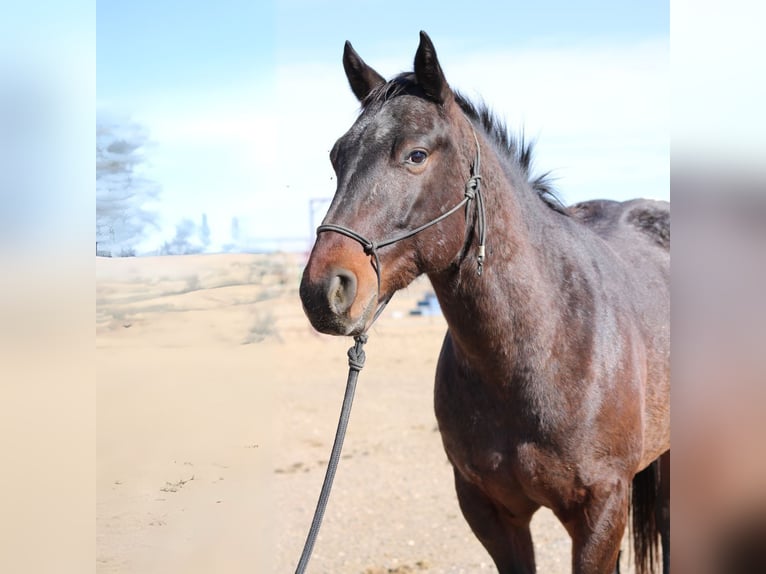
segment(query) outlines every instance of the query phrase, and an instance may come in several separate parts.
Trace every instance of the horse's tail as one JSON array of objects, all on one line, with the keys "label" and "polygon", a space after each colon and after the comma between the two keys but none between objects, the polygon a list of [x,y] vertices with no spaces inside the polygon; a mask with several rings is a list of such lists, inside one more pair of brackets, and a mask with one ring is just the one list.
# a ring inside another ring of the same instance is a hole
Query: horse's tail
[{"label": "horse's tail", "polygon": [[633,477],[632,488],[631,513],[632,517],[632,534],[634,550],[636,574],[653,574],[659,554],[658,550],[659,532],[655,516],[658,500],[660,481],[659,458]]}]

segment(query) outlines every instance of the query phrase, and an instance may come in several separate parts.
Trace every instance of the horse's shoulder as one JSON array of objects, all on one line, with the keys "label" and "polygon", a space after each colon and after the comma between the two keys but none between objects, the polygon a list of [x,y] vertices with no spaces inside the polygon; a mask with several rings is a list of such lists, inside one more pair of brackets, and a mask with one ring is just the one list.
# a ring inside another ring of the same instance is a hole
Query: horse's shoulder
[{"label": "horse's shoulder", "polygon": [[582,223],[604,238],[624,232],[642,234],[664,249],[670,249],[670,202],[644,199],[635,199],[622,202],[611,200],[594,200],[577,203],[569,207],[569,212],[574,219]]}]

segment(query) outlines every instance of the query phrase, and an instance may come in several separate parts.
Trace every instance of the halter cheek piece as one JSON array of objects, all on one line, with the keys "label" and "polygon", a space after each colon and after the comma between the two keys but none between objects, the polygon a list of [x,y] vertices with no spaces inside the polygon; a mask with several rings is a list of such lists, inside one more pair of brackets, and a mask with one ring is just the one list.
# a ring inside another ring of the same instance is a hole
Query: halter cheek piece
[{"label": "halter cheek piece", "polygon": [[[464,198],[454,207],[430,221],[414,229],[381,241],[370,240],[349,228],[335,224],[322,224],[317,229],[317,235],[324,232],[336,232],[355,240],[361,244],[365,253],[373,258],[377,281],[378,298],[380,296],[381,276],[381,266],[378,253],[379,249],[409,238],[439,223],[456,212],[465,205],[467,215],[470,208],[470,202],[475,199],[475,219],[479,240],[477,259],[477,272],[481,276],[485,254],[485,213],[483,199],[481,193],[481,183],[480,166],[481,154],[479,142],[472,127],[474,139],[476,143],[476,153],[474,162],[471,169],[471,176],[465,184]],[[376,320],[392,296],[389,296],[380,304],[370,325]]]}]

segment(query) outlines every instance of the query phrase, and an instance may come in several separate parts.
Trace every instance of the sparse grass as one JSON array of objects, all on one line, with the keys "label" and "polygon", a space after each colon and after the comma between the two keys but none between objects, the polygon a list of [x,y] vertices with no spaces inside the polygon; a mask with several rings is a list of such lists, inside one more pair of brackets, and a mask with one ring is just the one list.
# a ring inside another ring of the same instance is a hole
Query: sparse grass
[{"label": "sparse grass", "polygon": [[103,314],[104,319],[108,320],[108,324],[110,328],[115,328],[119,327],[128,328],[132,326],[133,320],[133,314],[120,309],[113,309],[106,313]]},{"label": "sparse grass", "polygon": [[166,303],[160,303],[156,304],[140,307],[135,307],[135,311],[139,313],[161,313],[182,312],[194,309],[189,309],[181,307],[176,307],[175,305]]},{"label": "sparse grass", "polygon": [[195,476],[193,474],[188,480],[181,479],[174,483],[166,482],[164,487],[159,490],[163,492],[168,492],[175,493],[189,482],[194,480]]},{"label": "sparse grass", "polygon": [[254,319],[242,344],[251,344],[261,342],[270,337],[276,338],[277,340],[281,340],[276,325],[275,319],[271,311],[256,309],[254,312]]},{"label": "sparse grass", "polygon": [[282,295],[283,291],[278,289],[272,288],[266,288],[256,294],[255,298],[255,302],[265,301],[276,298]]},{"label": "sparse grass", "polygon": [[186,282],[186,286],[185,292],[189,292],[198,290],[202,287],[198,275],[192,275],[187,278]]},{"label": "sparse grass", "polygon": [[[253,313],[251,325],[247,326],[243,344],[257,343],[269,338],[280,340],[274,315],[269,310],[271,306],[258,303],[297,296],[297,283],[302,267],[293,256],[253,255],[252,258],[236,260],[229,265],[205,265],[201,263],[198,267],[173,266],[178,261],[168,258],[168,267],[160,269],[147,264],[146,270],[138,268],[133,275],[116,274],[113,278],[104,272],[103,283],[97,284],[96,301],[97,314],[96,321],[98,330],[121,330],[137,323],[151,321],[154,314],[179,313],[205,311],[218,307],[251,306],[255,303],[258,310]],[[179,295],[184,299],[170,300]]]}]

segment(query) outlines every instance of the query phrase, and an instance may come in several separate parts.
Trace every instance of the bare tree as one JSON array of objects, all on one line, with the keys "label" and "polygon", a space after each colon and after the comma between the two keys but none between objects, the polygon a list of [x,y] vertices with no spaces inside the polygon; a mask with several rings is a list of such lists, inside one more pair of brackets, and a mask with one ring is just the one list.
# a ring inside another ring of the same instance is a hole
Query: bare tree
[{"label": "bare tree", "polygon": [[157,228],[157,214],[147,208],[147,204],[158,197],[159,185],[140,174],[139,166],[146,161],[144,150],[148,140],[148,132],[141,126],[132,122],[122,122],[99,116],[97,120],[96,159],[96,232],[97,250],[102,247],[117,256],[134,255],[136,246],[143,238],[150,228]]},{"label": "bare tree", "polygon": [[236,244],[240,242],[240,227],[239,220],[235,215],[231,221],[231,229],[230,233],[232,242]]},{"label": "bare tree", "polygon": [[199,231],[196,224],[190,219],[184,217],[176,226],[176,234],[172,240],[164,243],[160,250],[160,255],[184,255],[201,253],[205,250],[195,239],[199,237]]},{"label": "bare tree", "polygon": [[207,250],[209,248],[211,241],[211,232],[209,227],[206,213],[203,213],[202,216],[201,224],[199,228],[198,234],[203,250]]},{"label": "bare tree", "polygon": [[230,241],[222,246],[222,250],[227,253],[240,251],[241,247],[241,242],[240,225],[238,217],[234,216],[231,220],[230,229]]}]

